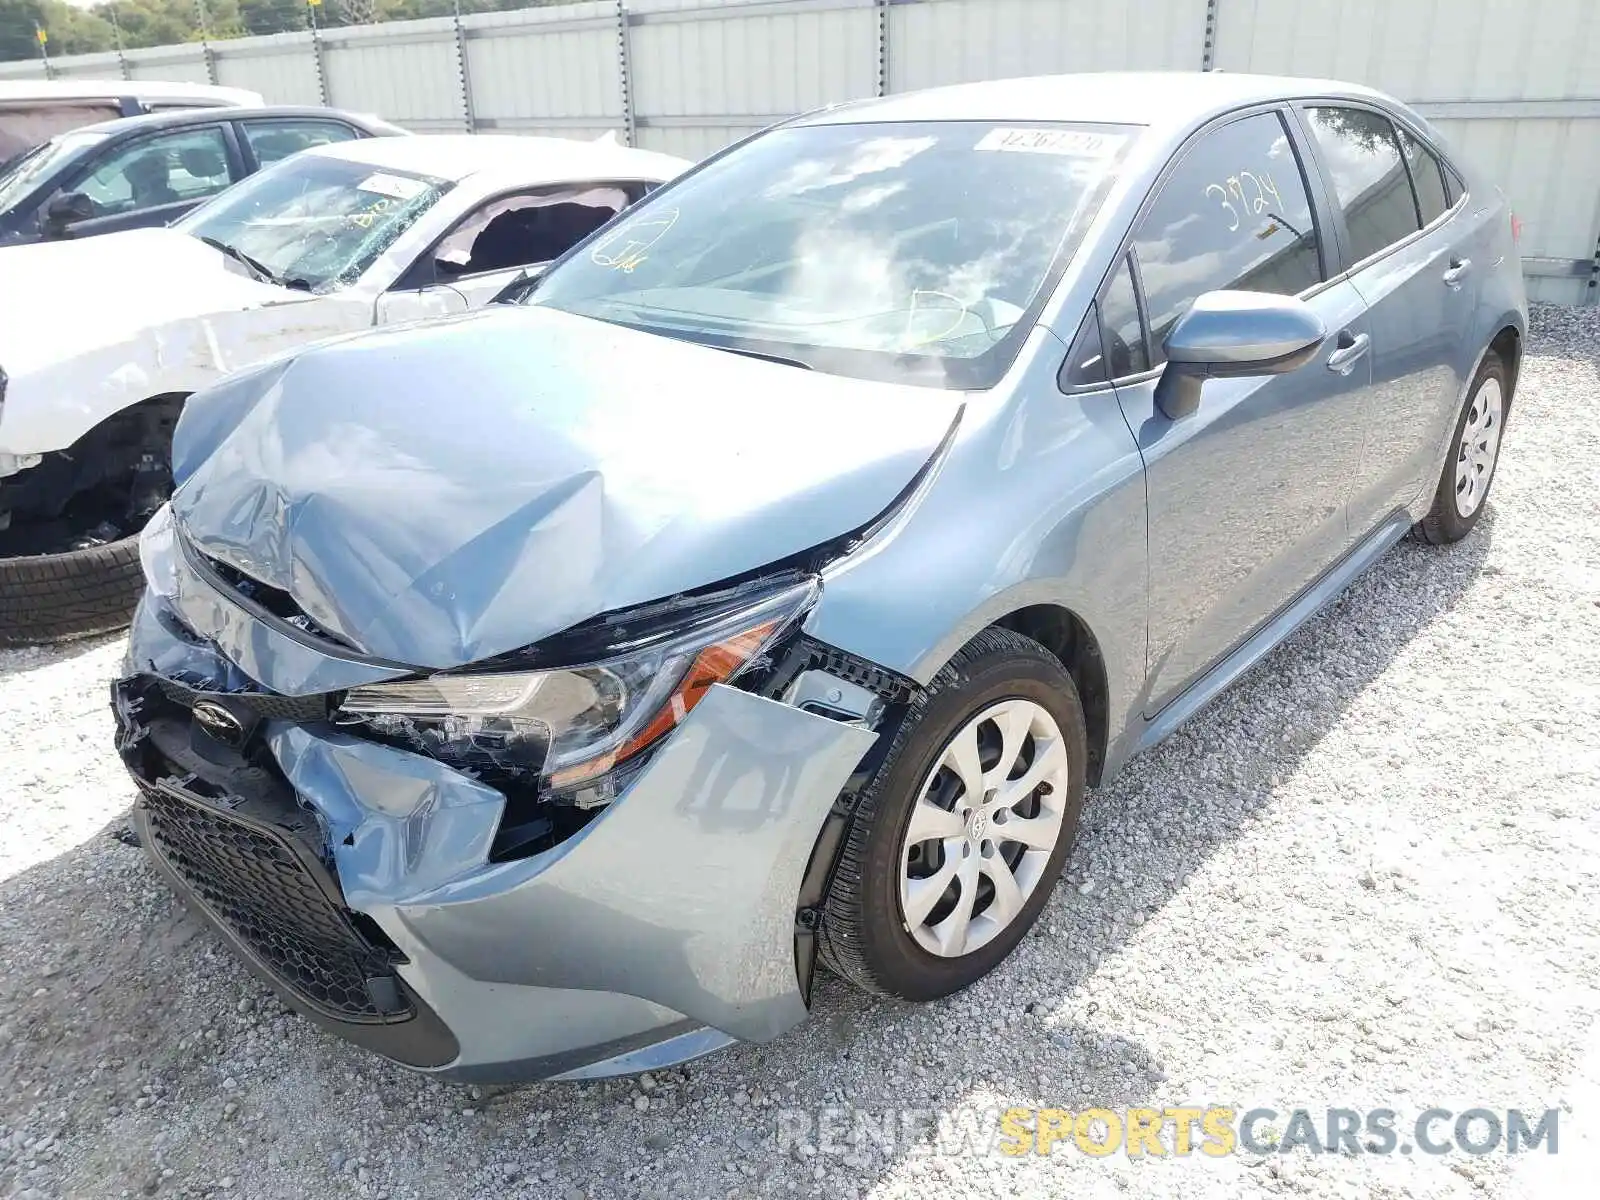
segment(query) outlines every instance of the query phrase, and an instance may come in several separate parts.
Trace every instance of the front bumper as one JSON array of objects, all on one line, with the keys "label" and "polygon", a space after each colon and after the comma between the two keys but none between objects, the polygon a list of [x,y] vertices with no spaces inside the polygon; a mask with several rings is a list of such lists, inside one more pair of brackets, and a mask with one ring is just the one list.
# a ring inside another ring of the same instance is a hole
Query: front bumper
[{"label": "front bumper", "polygon": [[[282,694],[266,694],[248,758],[197,731],[190,705],[204,697],[236,701],[247,688],[238,666],[191,632],[197,612],[151,594],[134,618],[127,675],[113,687],[119,750],[142,791],[137,816],[146,846],[164,876],[293,1007],[342,1036],[415,1069],[464,1080],[501,1081],[630,1073],[696,1057],[738,1039],[767,1041],[805,1017],[795,953],[796,910],[802,877],[828,810],[877,736],[872,731],[730,688],[714,687],[618,799],[573,837],[534,857],[491,864],[487,857],[505,799],[499,792],[432,759],[348,735]],[[250,639],[263,650],[264,625]]]}]

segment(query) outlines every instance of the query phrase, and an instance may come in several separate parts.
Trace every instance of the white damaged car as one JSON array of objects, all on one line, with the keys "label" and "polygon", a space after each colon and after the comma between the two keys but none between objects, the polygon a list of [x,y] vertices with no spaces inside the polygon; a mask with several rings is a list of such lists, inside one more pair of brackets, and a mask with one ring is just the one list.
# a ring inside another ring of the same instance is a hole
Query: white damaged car
[{"label": "white damaged car", "polygon": [[136,534],[170,491],[169,436],[187,396],[233,371],[310,343],[384,324],[469,311],[555,258],[642,195],[690,166],[685,160],[602,141],[464,135],[362,140],[315,148],[274,165],[215,198],[172,227],[0,250],[0,645],[46,641],[115,629],[124,624],[141,588]]}]

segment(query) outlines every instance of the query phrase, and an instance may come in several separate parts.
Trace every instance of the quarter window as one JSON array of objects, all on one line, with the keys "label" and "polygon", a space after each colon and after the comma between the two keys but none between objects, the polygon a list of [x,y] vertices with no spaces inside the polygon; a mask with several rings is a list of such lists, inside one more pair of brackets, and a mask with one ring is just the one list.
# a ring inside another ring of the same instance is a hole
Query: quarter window
[{"label": "quarter window", "polygon": [[1352,263],[1362,261],[1420,229],[1418,213],[1393,126],[1387,118],[1371,110],[1341,107],[1312,107],[1306,112],[1344,217],[1350,241],[1349,256]]},{"label": "quarter window", "polygon": [[1107,363],[1112,378],[1120,378],[1146,371],[1150,365],[1128,259],[1124,257],[1108,285],[1100,305]]},{"label": "quarter window", "polygon": [[1108,378],[1096,308],[1091,305],[1072,344],[1061,375],[1061,384],[1066,387],[1084,387],[1105,383]]},{"label": "quarter window", "polygon": [[1163,187],[1134,238],[1156,365],[1165,361],[1164,341],[1174,323],[1202,293],[1225,288],[1295,295],[1323,280],[1316,229],[1299,160],[1279,114],[1265,113],[1236,120],[1208,133],[1190,149]]},{"label": "quarter window", "polygon": [[1422,223],[1425,227],[1450,208],[1441,164],[1433,154],[1401,127],[1398,131],[1401,146],[1411,174]]}]

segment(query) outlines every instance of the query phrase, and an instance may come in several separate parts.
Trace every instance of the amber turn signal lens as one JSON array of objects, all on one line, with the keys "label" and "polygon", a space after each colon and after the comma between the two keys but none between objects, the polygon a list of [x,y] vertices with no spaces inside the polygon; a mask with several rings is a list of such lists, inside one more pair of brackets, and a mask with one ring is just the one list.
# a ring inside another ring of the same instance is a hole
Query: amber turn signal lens
[{"label": "amber turn signal lens", "polygon": [[600,775],[648,747],[680,723],[699,702],[713,684],[724,682],[736,673],[778,628],[780,621],[772,620],[702,649],[696,656],[664,704],[641,730],[613,753],[566,768],[550,775],[550,783],[556,787],[569,787]]}]

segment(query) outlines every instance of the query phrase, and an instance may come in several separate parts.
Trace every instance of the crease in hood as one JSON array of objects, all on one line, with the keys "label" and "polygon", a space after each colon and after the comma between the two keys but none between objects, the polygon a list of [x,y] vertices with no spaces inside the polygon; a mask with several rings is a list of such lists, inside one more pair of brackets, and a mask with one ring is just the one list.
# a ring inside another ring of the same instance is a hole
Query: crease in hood
[{"label": "crease in hood", "polygon": [[588,618],[711,584],[809,549],[864,524],[886,508],[933,454],[961,408],[962,393],[840,378],[625,329],[542,307],[499,309],[328,344],[238,375],[192,399],[175,436],[173,510],[185,535],[201,552],[291,596],[304,613],[369,656],[442,670],[523,647]]}]

